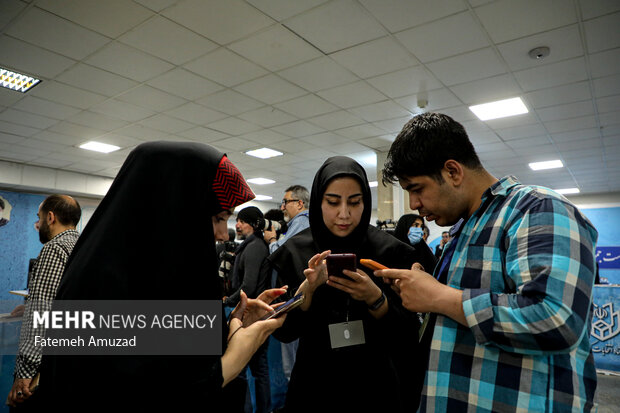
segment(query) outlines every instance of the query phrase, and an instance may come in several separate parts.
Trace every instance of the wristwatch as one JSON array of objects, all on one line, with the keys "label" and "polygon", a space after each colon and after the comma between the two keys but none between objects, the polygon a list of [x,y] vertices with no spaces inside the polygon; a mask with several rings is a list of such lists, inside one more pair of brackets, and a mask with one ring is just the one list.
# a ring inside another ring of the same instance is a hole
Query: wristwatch
[{"label": "wristwatch", "polygon": [[386,300],[386,297],[383,291],[381,297],[376,300],[373,304],[368,306],[368,307],[371,311],[375,311],[379,309],[383,304]]}]

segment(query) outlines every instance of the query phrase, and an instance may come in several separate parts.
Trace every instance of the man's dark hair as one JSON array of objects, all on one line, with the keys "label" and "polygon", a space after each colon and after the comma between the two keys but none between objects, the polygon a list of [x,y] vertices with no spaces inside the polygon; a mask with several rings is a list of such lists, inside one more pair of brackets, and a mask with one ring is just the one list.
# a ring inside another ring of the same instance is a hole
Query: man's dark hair
[{"label": "man's dark hair", "polygon": [[284,213],[279,209],[274,209],[276,208],[268,210],[264,215],[264,218],[268,220],[275,221],[283,221],[284,219]]},{"label": "man's dark hair", "polygon": [[43,202],[41,206],[41,211],[45,214],[50,211],[54,213],[59,222],[64,225],[76,226],[81,218],[81,208],[77,200],[69,196],[65,195],[54,194],[47,197]]},{"label": "man's dark hair", "polygon": [[452,159],[471,169],[478,169],[483,167],[463,126],[447,115],[436,113],[425,113],[416,116],[406,123],[391,146],[383,170],[383,183],[393,183],[404,177],[411,176],[430,176],[438,182],[444,182],[440,172],[446,161]]},{"label": "man's dark hair", "polygon": [[295,199],[298,199],[303,202],[303,206],[305,209],[309,209],[310,198],[310,194],[307,188],[301,185],[293,185],[288,187],[285,191],[285,193],[290,191]]},{"label": "man's dark hair", "polygon": [[449,236],[449,231],[444,231],[443,230],[442,235],[444,234],[448,234]]}]

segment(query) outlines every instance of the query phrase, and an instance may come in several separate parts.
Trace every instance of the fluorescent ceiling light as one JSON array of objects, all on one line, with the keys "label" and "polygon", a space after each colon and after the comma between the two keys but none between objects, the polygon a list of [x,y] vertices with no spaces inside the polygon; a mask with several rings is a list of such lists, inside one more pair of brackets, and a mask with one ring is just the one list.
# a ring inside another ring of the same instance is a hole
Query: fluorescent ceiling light
[{"label": "fluorescent ceiling light", "polygon": [[104,153],[108,153],[113,152],[120,149],[120,147],[119,146],[111,145],[99,142],[93,141],[91,141],[86,143],[79,146],[80,148],[88,150],[100,152]]},{"label": "fluorescent ceiling light", "polygon": [[248,155],[256,157],[263,159],[271,158],[272,157],[279,156],[283,155],[283,153],[267,148],[259,148],[261,149],[251,150],[253,151],[244,152]]},{"label": "fluorescent ceiling light", "polygon": [[264,178],[251,178],[253,179],[248,179],[247,182],[254,184],[260,185],[264,185],[271,184],[275,183],[276,181],[270,179]]},{"label": "fluorescent ceiling light", "polygon": [[369,187],[374,188],[372,187],[376,187],[378,186],[378,182],[376,181],[372,181],[370,182],[369,183]]},{"label": "fluorescent ceiling light", "polygon": [[40,82],[40,80],[29,76],[11,71],[0,67],[0,86],[6,88],[24,93],[26,92]]},{"label": "fluorescent ceiling light", "polygon": [[469,108],[479,119],[483,121],[528,113],[528,110],[522,100],[519,97],[471,106]]},{"label": "fluorescent ceiling light", "polygon": [[271,196],[261,195],[256,195],[256,198],[255,196],[254,200],[259,201],[271,200],[272,198]]},{"label": "fluorescent ceiling light", "polygon": [[580,193],[580,189],[575,187],[574,188],[570,188],[556,189],[554,191],[560,194],[573,194]]},{"label": "fluorescent ceiling light", "polygon": [[560,168],[563,167],[563,163],[559,160],[553,160],[549,161],[537,162],[529,163],[529,167],[534,171],[548,169]]}]

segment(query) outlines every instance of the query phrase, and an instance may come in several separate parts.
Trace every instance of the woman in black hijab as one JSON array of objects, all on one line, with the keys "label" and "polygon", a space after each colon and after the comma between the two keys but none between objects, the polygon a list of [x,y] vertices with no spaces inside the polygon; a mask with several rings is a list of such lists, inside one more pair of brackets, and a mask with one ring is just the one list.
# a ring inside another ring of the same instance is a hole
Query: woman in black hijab
[{"label": "woman in black hijab", "polygon": [[[403,308],[397,295],[379,279],[369,275],[371,271],[359,265],[359,258],[371,258],[391,268],[411,268],[413,263],[419,262],[426,268],[432,268],[435,259],[432,254],[422,254],[412,247],[398,241],[392,236],[369,225],[372,205],[369,185],[364,169],[355,161],[347,157],[332,157],[327,160],[316,174],[312,188],[309,217],[310,227],[291,238],[268,258],[290,288],[302,284],[300,289],[306,293],[306,301],[299,311],[291,311],[283,327],[273,335],[285,343],[300,337],[295,365],[290,379],[285,408],[289,412],[332,411],[413,411],[417,405],[425,366],[416,364],[419,322],[416,316]],[[349,281],[331,275],[328,280],[323,260],[328,253],[356,253],[359,271],[344,273],[353,279]],[[356,333],[354,339],[359,344],[340,347],[339,333],[346,335],[361,325],[363,337]]]},{"label": "woman in black hijab", "polygon": [[[221,303],[222,293],[218,278],[215,241],[227,235],[226,222],[235,207],[251,199],[254,195],[237,169],[225,155],[206,145],[195,143],[153,142],[141,144],[130,153],[106,195],[96,210],[78,241],[68,262],[56,296],[56,300],[217,300]],[[167,408],[178,410],[200,407],[204,411],[234,411],[233,404],[243,405],[246,394],[242,393],[232,400],[227,399],[223,387],[233,380],[272,331],[281,325],[282,319],[256,322],[250,326],[250,315],[254,320],[258,312],[272,309],[264,303],[243,297],[241,305],[223,334],[223,356],[43,356],[39,393],[46,409],[62,411],[161,411]],[[260,298],[268,302],[286,291],[279,288],[265,293]],[[241,317],[245,313],[243,329]]]}]

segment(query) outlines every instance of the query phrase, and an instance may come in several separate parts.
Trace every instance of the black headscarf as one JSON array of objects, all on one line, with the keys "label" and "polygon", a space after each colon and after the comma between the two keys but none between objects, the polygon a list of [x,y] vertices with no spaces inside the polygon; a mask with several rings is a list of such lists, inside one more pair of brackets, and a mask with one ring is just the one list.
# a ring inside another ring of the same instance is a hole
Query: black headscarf
[{"label": "black headscarf", "polygon": [[[334,253],[356,252],[365,241],[370,219],[372,207],[372,200],[366,172],[361,165],[352,159],[344,156],[329,157],[316,173],[312,187],[309,214],[310,227],[315,245],[321,251],[329,249]],[[333,234],[325,225],[322,212],[322,201],[326,190],[331,181],[343,177],[349,177],[355,179],[360,184],[364,207],[360,222],[350,235],[344,237],[339,237]]]},{"label": "black headscarf", "polygon": [[421,215],[413,214],[405,214],[399,218],[398,222],[394,231],[394,236],[403,242],[409,244],[408,233],[410,228],[414,222],[418,219],[422,219]]},{"label": "black headscarf", "polygon": [[[253,194],[238,171],[223,154],[209,146],[197,143],[152,142],[141,144],[130,153],[106,195],[96,210],[78,241],[67,264],[56,298],[63,300],[150,300],[165,299],[221,300],[222,294],[218,276],[212,216],[253,198]],[[65,357],[43,357],[41,384],[42,395],[52,395],[56,402],[70,403],[76,394],[97,404],[114,403],[116,393],[128,391],[137,396],[140,390],[149,391],[141,394],[132,406],[151,404],[144,399],[163,397],[155,391],[169,385],[172,392],[184,390],[175,387],[178,380],[187,382],[185,399],[190,392],[205,395],[222,384],[221,367],[218,356],[198,357],[113,357]]]}]

